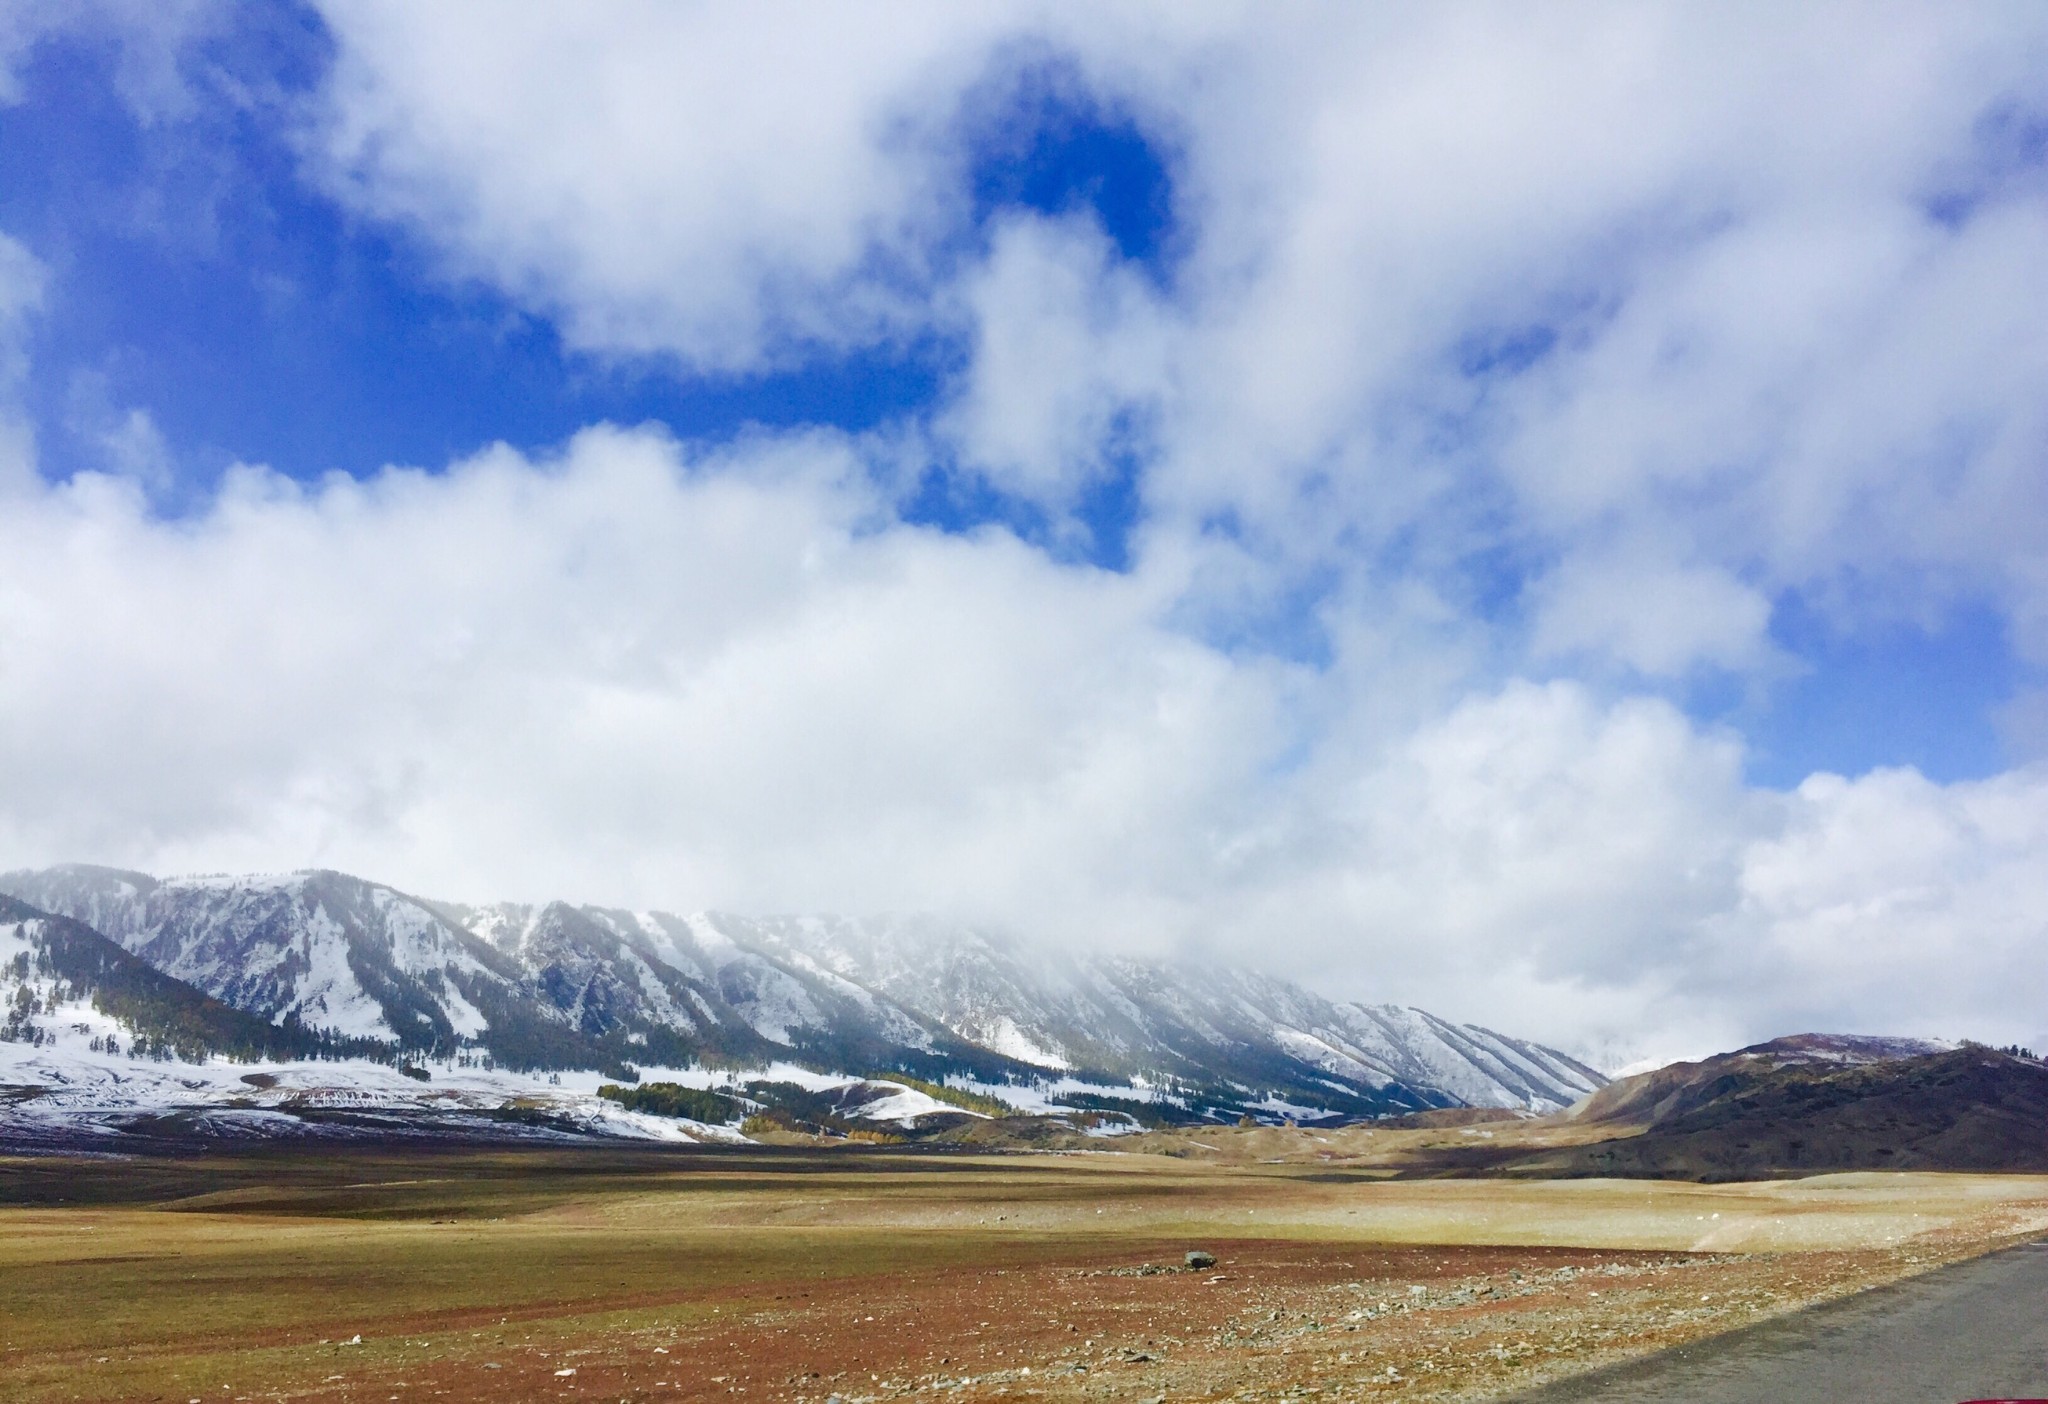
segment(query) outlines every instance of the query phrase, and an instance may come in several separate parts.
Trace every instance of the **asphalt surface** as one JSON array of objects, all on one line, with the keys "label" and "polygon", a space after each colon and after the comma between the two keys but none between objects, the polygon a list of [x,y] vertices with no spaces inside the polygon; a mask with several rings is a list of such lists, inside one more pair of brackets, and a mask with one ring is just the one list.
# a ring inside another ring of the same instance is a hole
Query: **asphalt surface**
[{"label": "asphalt surface", "polygon": [[1515,1396],[1515,1404],[1871,1404],[1952,1404],[1975,1399],[2048,1398],[2048,1240],[1981,1258],[1746,1329]]}]

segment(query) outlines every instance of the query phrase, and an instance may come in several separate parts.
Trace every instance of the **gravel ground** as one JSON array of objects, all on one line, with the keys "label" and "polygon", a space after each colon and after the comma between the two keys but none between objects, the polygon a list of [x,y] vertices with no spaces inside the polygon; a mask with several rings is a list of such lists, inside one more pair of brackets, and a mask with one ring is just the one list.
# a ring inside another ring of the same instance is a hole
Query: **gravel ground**
[{"label": "gravel ground", "polygon": [[[919,1398],[997,1400],[1351,1399],[1433,1401],[1493,1399],[1615,1361],[1718,1334],[1976,1254],[2006,1239],[1989,1224],[1903,1249],[1777,1254],[1652,1254],[1561,1249],[1398,1248],[1245,1240],[1207,1244],[1222,1260],[1206,1273],[1122,1260],[893,1274],[760,1296],[729,1292],[692,1326],[621,1326],[568,1347],[509,1334],[492,1360],[424,1361],[392,1398],[783,1399],[851,1404]],[[294,1397],[374,1398],[362,1380]]]}]

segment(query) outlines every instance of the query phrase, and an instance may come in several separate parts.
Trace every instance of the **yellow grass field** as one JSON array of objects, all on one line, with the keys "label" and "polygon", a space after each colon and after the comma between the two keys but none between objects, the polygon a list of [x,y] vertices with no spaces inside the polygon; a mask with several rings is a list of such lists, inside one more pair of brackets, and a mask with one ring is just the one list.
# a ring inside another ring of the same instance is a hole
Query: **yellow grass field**
[{"label": "yellow grass field", "polygon": [[[2048,1177],[1853,1174],[1749,1185],[1390,1179],[1333,1163],[1327,1137],[1262,1131],[1258,1140],[1204,1136],[1208,1154],[923,1155],[880,1151],[282,1151],[191,1162],[0,1160],[0,1400],[266,1400],[1227,1398],[1294,1391],[1334,1398],[1482,1399],[1624,1354],[1676,1343],[2048,1231]],[[1215,1269],[1182,1270],[1190,1248],[1217,1253]]]}]

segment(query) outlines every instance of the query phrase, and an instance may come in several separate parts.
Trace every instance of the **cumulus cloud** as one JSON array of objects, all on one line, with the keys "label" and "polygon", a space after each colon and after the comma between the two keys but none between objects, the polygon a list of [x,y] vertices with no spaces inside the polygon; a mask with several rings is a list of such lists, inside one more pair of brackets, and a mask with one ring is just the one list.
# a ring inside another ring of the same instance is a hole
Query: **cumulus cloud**
[{"label": "cumulus cloud", "polygon": [[1721,569],[1685,566],[1639,543],[1626,555],[1601,557],[1588,552],[1570,557],[1532,589],[1536,605],[1533,646],[1539,659],[1582,654],[1611,659],[1650,676],[1679,676],[1701,664],[1739,670],[1757,664],[1771,651],[1767,636],[1771,603],[1759,592]]},{"label": "cumulus cloud", "polygon": [[[1981,154],[2011,128],[2038,129],[2043,27],[2015,12],[1893,12],[1873,27],[1811,12],[1757,29],[1757,13],[1639,7],[1558,17],[1490,12],[1320,34],[1314,56],[1287,42],[1253,43],[1237,90],[1204,91],[1187,160],[1218,218],[1198,248],[1174,378],[1185,397],[1150,489],[1154,502],[1196,515],[1226,510],[1315,556],[1345,539],[1414,556],[1418,536],[1452,566],[1505,540],[1590,572],[1621,543],[1763,591],[1828,590],[1852,575],[1870,612],[1927,610],[1962,594],[2030,608],[2039,550],[2014,525],[2042,521],[2042,402],[2023,388],[2048,354],[2041,245],[2016,242],[2048,214],[2039,162],[1998,164]],[[1643,662],[1635,633],[1612,629],[1620,662]],[[1708,655],[1760,657],[1722,633]]]},{"label": "cumulus cloud", "polygon": [[736,13],[627,0],[570,10],[526,0],[479,11],[420,8],[384,0],[334,0],[321,6],[337,43],[337,61],[310,144],[317,167],[342,197],[411,229],[458,274],[487,278],[557,319],[572,340],[596,350],[671,353],[692,367],[742,371],[786,361],[792,353],[929,331],[930,297],[969,218],[970,131],[988,96],[1024,67],[1085,49],[1082,83],[1147,108],[1189,46],[1223,28],[1231,10],[1075,12],[1030,1],[969,6],[914,2],[887,11],[781,2]]},{"label": "cumulus cloud", "polygon": [[2040,960],[2043,901],[2048,895],[2042,858],[2048,838],[2048,774],[2036,766],[1981,782],[1937,786],[1912,770],[1880,770],[1855,780],[1824,774],[1809,778],[1783,805],[1774,827],[1743,855],[1740,901],[1709,924],[1716,997],[1761,997],[1766,1006],[1821,1023],[1961,1028],[1984,1018],[1994,1002],[2008,1011],[2002,1024],[2012,1038],[2033,1039],[2048,986]]},{"label": "cumulus cloud", "polygon": [[417,227],[457,273],[480,276],[520,292],[585,346],[674,353],[697,367],[748,369],[798,343],[873,339],[907,327],[916,310],[907,295],[922,286],[923,245],[953,217],[957,197],[941,181],[944,106],[979,77],[991,47],[1015,24],[1004,8],[911,4],[881,17],[857,7],[771,6],[744,12],[635,3],[575,8],[513,3],[484,12],[353,1],[326,7],[340,50],[321,148],[333,178],[368,209]]},{"label": "cumulus cloud", "polygon": [[1237,752],[1266,729],[1261,681],[1152,622],[1160,601],[1146,580],[1059,568],[1007,536],[967,539],[881,524],[850,445],[828,438],[771,443],[697,463],[660,437],[594,430],[547,464],[499,451],[436,475],[402,472],[301,488],[258,468],[237,471],[201,517],[165,523],[124,480],[84,475],[9,514],[5,619],[11,847],[179,866],[320,861],[475,894],[603,891],[620,900],[873,908],[934,904],[991,916],[1017,905],[1070,917],[1108,881],[1168,881],[1197,856],[1147,839],[1177,811],[1212,813],[1256,779]]},{"label": "cumulus cloud", "polygon": [[2030,1035],[2039,982],[2009,978],[2039,933],[2031,872],[2048,849],[2048,783],[2035,776],[1942,788],[1907,772],[1814,781],[1787,798],[1745,788],[1736,738],[1702,732],[1664,701],[1602,698],[1568,681],[1475,690],[1422,723],[1302,704],[1349,674],[1230,657],[1170,627],[1177,578],[1059,565],[1000,531],[962,538],[893,524],[852,442],[823,434],[695,456],[662,436],[598,429],[538,462],[500,448],[435,474],[407,471],[300,486],[261,469],[240,469],[198,515],[165,521],[131,481],[87,475],[11,503],[0,533],[0,844],[18,863],[85,857],[171,870],[339,865],[432,893],[753,909],[923,910],[1071,941],[1252,960],[1361,997],[1398,997],[1573,1041],[1605,1029],[1625,1047],[1675,1051],[1805,1023]]},{"label": "cumulus cloud", "polygon": [[[1744,741],[1669,700],[1705,673],[1764,688],[1789,665],[1770,630],[1777,601],[1797,591],[1845,632],[1975,602],[2002,611],[2020,651],[2048,658],[2048,276],[2041,132],[2048,24],[2034,7],[1823,9],[1120,9],[1081,26],[1050,7],[710,11],[659,6],[435,8],[339,0],[325,8],[337,55],[304,131],[309,178],[433,252],[443,276],[491,282],[595,352],[666,354],[691,371],[751,371],[887,340],[937,336],[962,349],[933,406],[870,439],[792,431],[715,449],[598,426],[558,449],[299,485],[287,465],[242,468],[178,518],[154,510],[132,476],[38,483],[21,442],[0,534],[0,844],[17,862],[89,857],[159,868],[340,865],[438,893],[772,909],[922,909],[1072,940],[1198,950],[1543,1036],[1679,1054],[1804,1026],[2039,1039],[2048,781],[2036,768],[1945,786],[1902,768],[1768,792],[1743,781]],[[1167,149],[1179,224],[1171,270],[1132,268],[1084,206],[1053,217],[1005,209],[973,228],[971,122],[998,75],[1050,55]],[[1096,571],[992,528],[956,535],[904,523],[893,487],[938,464],[1062,516],[1114,465],[1135,465],[1139,520],[1127,572]],[[0,241],[0,313],[25,304],[35,271]],[[161,454],[144,417],[117,444]]]},{"label": "cumulus cloud", "polygon": [[27,320],[41,303],[46,275],[42,264],[16,240],[0,234],[0,385],[11,395],[28,367],[23,346]]},{"label": "cumulus cloud", "polygon": [[[846,9],[751,17],[631,5],[465,11],[339,2],[329,10],[340,58],[323,101],[319,165],[349,200],[412,229],[459,274],[486,277],[556,318],[583,344],[732,368],[924,329],[964,330],[972,350],[950,423],[972,469],[1057,511],[1142,409],[1148,509],[1200,521],[1225,514],[1283,558],[1273,589],[1338,556],[1357,569],[1397,544],[1407,568],[1455,574],[1507,531],[1545,556],[1611,558],[1617,537],[1675,551],[1688,573],[1664,590],[1713,594],[1699,657],[1723,667],[1757,663],[1750,592],[1828,591],[1853,573],[1875,609],[1894,614],[1974,597],[2037,617],[2048,416],[2034,390],[2048,370],[2048,256],[2038,238],[2048,187],[2025,133],[2039,129],[2048,26],[2026,7],[1895,8],[1873,23],[1840,11],[1596,7],[1561,16],[1518,11],[1128,11],[1089,29],[1032,6],[913,11],[881,27]],[[996,74],[1048,52],[1170,144],[1187,257],[1163,301],[1080,223],[1009,222],[963,261],[965,114]],[[1622,665],[1670,672],[1689,660],[1647,653],[1640,629],[1615,622],[1539,628],[1539,648],[1608,643]],[[1594,560],[1547,582],[1531,609],[1598,569]]]},{"label": "cumulus cloud", "polygon": [[1033,501],[1065,509],[1084,486],[1112,470],[1112,456],[1146,456],[1146,436],[1164,392],[1172,328],[1147,279],[1111,258],[1106,241],[1093,221],[1024,219],[1007,223],[996,233],[990,255],[961,292],[975,333],[969,369],[942,426],[966,461],[1004,490]]}]

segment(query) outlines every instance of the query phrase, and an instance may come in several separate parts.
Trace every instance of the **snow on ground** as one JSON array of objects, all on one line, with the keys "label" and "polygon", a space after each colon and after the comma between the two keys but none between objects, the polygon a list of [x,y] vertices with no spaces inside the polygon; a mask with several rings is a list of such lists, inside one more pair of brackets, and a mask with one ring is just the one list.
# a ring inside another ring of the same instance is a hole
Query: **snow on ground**
[{"label": "snow on ground", "polygon": [[1275,1043],[1288,1054],[1331,1073],[1367,1087],[1383,1088],[1394,1080],[1385,1072],[1338,1048],[1324,1038],[1294,1028],[1276,1027],[1273,1035]]},{"label": "snow on ground", "polygon": [[1291,1103],[1270,1094],[1265,1100],[1250,1105],[1256,1108],[1298,1123],[1312,1123],[1325,1120],[1342,1121],[1342,1114],[1323,1108]]},{"label": "snow on ground", "polygon": [[1066,1069],[1072,1065],[1061,1053],[1034,1040],[1011,1018],[1003,1015],[988,1030],[984,1042],[986,1046],[1001,1054],[1021,1062],[1061,1070]]},{"label": "snow on ground", "polygon": [[[512,1107],[530,1110],[595,1134],[648,1140],[746,1142],[735,1128],[635,1112],[596,1094],[611,1078],[593,1071],[529,1073],[434,1064],[425,1083],[390,1065],[364,1060],[238,1062],[216,1057],[201,1063],[141,1060],[89,1048],[91,1039],[123,1031],[82,1003],[39,1018],[38,1024],[56,1034],[41,1045],[0,1042],[0,1144],[10,1125],[45,1130],[135,1114],[231,1115],[251,1132],[266,1117],[292,1122],[291,1110],[402,1114],[493,1113]],[[851,1119],[902,1124],[933,1113],[962,1111],[917,1089],[882,1078],[850,1077],[778,1062],[751,1069],[645,1068],[641,1084],[664,1082],[744,1096],[746,1082],[789,1082],[816,1093],[864,1085],[886,1090],[884,1095],[846,1112]]]},{"label": "snow on ground", "polygon": [[[851,1114],[865,1120],[904,1123],[935,1112],[962,1112],[961,1108],[955,1107],[918,1090],[882,1080],[875,1080],[873,1085],[896,1088],[891,1095],[863,1105]],[[983,1114],[969,1111],[966,1115],[979,1116]]]},{"label": "snow on ground", "polygon": [[1105,1084],[1068,1077],[1062,1077],[1033,1084],[988,1083],[975,1080],[957,1081],[959,1089],[997,1098],[1027,1115],[1057,1115],[1083,1109],[1064,1103],[1061,1099],[1076,1096],[1098,1096],[1143,1103],[1178,1101],[1170,1095],[1144,1085]]},{"label": "snow on ground", "polygon": [[1096,1139],[1106,1139],[1142,1133],[1146,1128],[1124,1113],[1104,1113],[1081,1127],[1082,1134]]},{"label": "snow on ground", "polygon": [[774,1062],[750,1069],[642,1069],[642,1083],[665,1082],[746,1097],[746,1084],[756,1081],[790,1083],[811,1092],[829,1092],[861,1084],[894,1089],[889,1095],[845,1112],[849,1119],[904,1123],[935,1112],[959,1112],[964,1110],[908,1086],[882,1077],[863,1078],[833,1073],[822,1073],[787,1062]]},{"label": "snow on ground", "polygon": [[843,1074],[825,1074],[787,1062],[776,1061],[751,1068],[738,1069],[682,1068],[642,1068],[642,1082],[672,1082],[686,1087],[725,1092],[743,1096],[745,1083],[756,1081],[784,1082],[794,1084],[808,1091],[822,1091],[847,1085],[858,1080]]},{"label": "snow on ground", "polygon": [[[267,1118],[294,1124],[292,1108],[409,1114],[489,1113],[516,1106],[541,1113],[589,1133],[648,1140],[746,1142],[736,1129],[630,1111],[595,1094],[606,1079],[592,1072],[527,1073],[436,1065],[423,1083],[388,1065],[361,1060],[240,1063],[216,1057],[201,1063],[149,1061],[92,1051],[83,1033],[39,1046],[0,1042],[0,1088],[17,1094],[0,1100],[0,1143],[10,1126],[47,1131],[73,1124],[87,1129],[114,1115],[186,1113],[207,1116],[227,1115],[255,1125]],[[39,1019],[47,1028],[59,1018]]]},{"label": "snow on ground", "polygon": [[[224,1135],[270,1136],[299,1125],[293,1110],[396,1116],[490,1114],[518,1108],[587,1133],[650,1140],[744,1142],[737,1129],[634,1112],[596,1094],[611,1079],[594,1071],[527,1072],[435,1062],[423,1082],[388,1064],[359,1059],[239,1062],[217,1057],[198,1063],[136,1059],[116,1050],[130,1043],[131,1033],[81,999],[52,1005],[50,982],[30,982],[45,1004],[35,1019],[42,1043],[0,1042],[0,1146],[16,1130],[117,1130],[120,1117],[175,1114],[197,1119]],[[667,1082],[746,1097],[746,1084],[758,1081],[789,1083],[811,1092],[831,1093],[864,1085],[884,1094],[845,1111],[851,1119],[898,1125],[962,1109],[890,1078],[822,1072],[777,1060],[747,1069],[644,1068],[641,1083]],[[1157,1089],[1101,1084],[1062,1076],[1034,1086],[960,1081],[961,1090],[994,1097],[1023,1114],[1052,1115],[1081,1111],[1061,1099],[1086,1094],[1149,1102],[1165,1099]],[[1091,1134],[1118,1135],[1138,1128],[1115,1114],[1090,1127]],[[19,932],[0,926],[0,947],[22,943]],[[1313,1110],[1274,1104],[1273,1110],[1312,1117]]]},{"label": "snow on ground", "polygon": [[[290,1007],[308,1026],[329,1029],[349,1037],[389,1040],[394,1036],[380,1004],[363,989],[349,963],[346,936],[339,924],[323,909],[314,907],[306,919],[306,931],[293,943],[298,949],[278,952],[282,964],[295,955],[305,962],[305,973],[297,983],[296,995]],[[204,989],[212,988],[205,971],[186,963],[172,966],[169,972]]]}]

